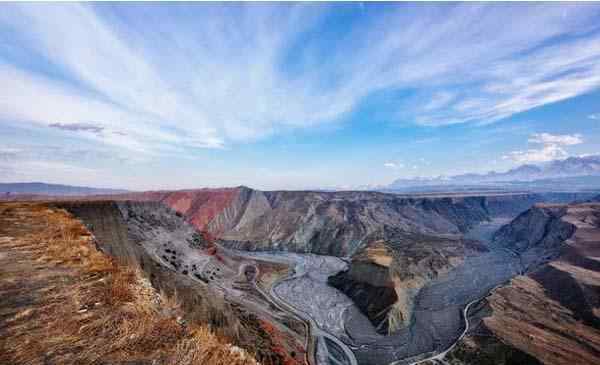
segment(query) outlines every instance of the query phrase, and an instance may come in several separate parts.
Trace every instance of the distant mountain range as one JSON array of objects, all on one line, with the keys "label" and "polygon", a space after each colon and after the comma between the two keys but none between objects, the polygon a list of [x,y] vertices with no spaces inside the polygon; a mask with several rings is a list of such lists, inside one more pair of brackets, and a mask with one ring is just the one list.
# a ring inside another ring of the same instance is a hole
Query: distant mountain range
[{"label": "distant mountain range", "polygon": [[[356,187],[351,190],[399,192],[408,193],[494,191],[502,190],[515,191],[600,191],[600,155],[580,157],[572,157],[562,160],[556,160],[543,164],[536,165],[530,164],[522,165],[504,172],[491,172],[480,174],[473,173],[450,176],[428,177],[421,177],[395,180],[391,184],[382,186],[366,186]],[[0,198],[26,194],[33,195],[74,196],[97,195],[106,195],[126,193],[130,191],[119,189],[111,189],[30,182],[28,183],[0,183]],[[312,189],[315,190],[349,190],[348,188],[334,189]]]},{"label": "distant mountain range", "polygon": [[24,194],[33,195],[75,196],[94,195],[103,194],[114,194],[127,192],[127,190],[111,189],[76,186],[53,184],[49,184],[38,182],[29,182],[27,183],[0,183],[0,195],[6,196],[9,195],[20,195]]},{"label": "distant mountain range", "polygon": [[488,188],[514,188],[534,190],[562,187],[577,189],[600,189],[600,155],[580,157],[572,157],[562,160],[555,160],[541,165],[526,164],[504,172],[497,172],[493,171],[482,174],[473,173],[450,176],[444,176],[429,178],[398,179],[387,186],[381,187],[377,190],[397,190],[406,191],[448,189],[459,187],[465,189]]}]

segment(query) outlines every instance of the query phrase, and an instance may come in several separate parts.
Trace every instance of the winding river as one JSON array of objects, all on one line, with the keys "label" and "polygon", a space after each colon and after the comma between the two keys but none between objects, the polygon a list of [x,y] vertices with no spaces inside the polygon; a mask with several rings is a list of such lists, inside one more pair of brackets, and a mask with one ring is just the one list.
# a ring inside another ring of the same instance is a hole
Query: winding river
[{"label": "winding river", "polygon": [[503,249],[490,247],[490,251],[476,256],[467,257],[464,263],[447,274],[431,282],[420,291],[416,297],[413,318],[408,326],[388,336],[378,334],[371,323],[358,309],[350,298],[327,284],[327,277],[347,269],[347,262],[338,257],[305,254],[274,252],[255,252],[235,251],[239,256],[286,264],[294,268],[293,274],[278,280],[272,287],[269,295],[292,312],[310,323],[312,334],[316,343],[316,358],[319,364],[411,365],[431,360],[442,363],[444,357],[468,331],[469,325],[467,315],[469,307],[483,298],[493,289],[521,272],[522,266],[519,258]]}]

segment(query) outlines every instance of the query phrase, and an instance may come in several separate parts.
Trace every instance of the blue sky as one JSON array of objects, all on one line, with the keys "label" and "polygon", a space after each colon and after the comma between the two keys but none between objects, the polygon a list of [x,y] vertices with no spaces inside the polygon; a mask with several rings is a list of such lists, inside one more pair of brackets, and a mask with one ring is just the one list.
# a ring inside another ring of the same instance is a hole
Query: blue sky
[{"label": "blue sky", "polygon": [[254,4],[3,4],[0,8],[0,181],[39,181],[137,189],[180,188],[245,185],[266,189],[289,189],[387,184],[399,177],[432,176],[506,169],[525,163],[540,163],[570,155],[600,154],[600,6],[596,4],[414,4],[410,3]]}]

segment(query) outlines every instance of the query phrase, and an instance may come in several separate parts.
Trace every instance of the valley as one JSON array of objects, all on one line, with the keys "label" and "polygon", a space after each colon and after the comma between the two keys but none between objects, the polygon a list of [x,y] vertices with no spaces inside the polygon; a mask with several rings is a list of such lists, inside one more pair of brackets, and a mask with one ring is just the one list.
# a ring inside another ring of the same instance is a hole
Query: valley
[{"label": "valley", "polygon": [[0,365],[600,365],[600,68],[600,0],[588,2],[329,2],[239,1],[131,2],[5,2],[0,5],[0,214]]},{"label": "valley", "polygon": [[[43,203],[69,212],[84,223],[102,251],[128,265],[139,267],[148,277],[153,286],[166,292],[177,293],[183,303],[187,320],[207,321],[226,332],[241,325],[235,344],[253,350],[261,363],[303,364],[398,365],[457,358],[456,354],[481,326],[472,324],[475,308],[481,313],[482,303],[503,313],[492,299],[518,283],[523,274],[533,273],[562,254],[561,247],[576,231],[565,215],[565,202],[590,199],[593,195],[566,193],[452,197],[407,197],[390,194],[359,192],[328,193],[318,192],[262,192],[242,187],[231,189],[136,193],[53,200]],[[502,334],[507,325],[504,319],[480,319],[495,333]],[[597,318],[597,313],[586,309],[585,318]],[[552,202],[538,209],[541,201]]]}]

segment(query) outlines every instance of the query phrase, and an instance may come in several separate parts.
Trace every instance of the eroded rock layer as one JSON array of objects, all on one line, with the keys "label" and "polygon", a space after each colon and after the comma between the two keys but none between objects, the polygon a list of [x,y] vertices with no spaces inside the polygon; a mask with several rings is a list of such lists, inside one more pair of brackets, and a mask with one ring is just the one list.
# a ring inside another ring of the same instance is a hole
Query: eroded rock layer
[{"label": "eroded rock layer", "polygon": [[338,274],[329,278],[328,283],[344,293],[353,300],[361,311],[367,316],[379,333],[386,334],[394,330],[394,315],[389,316],[399,301],[389,268],[394,258],[383,242],[380,241],[364,250],[352,260],[347,271]]},{"label": "eroded rock layer", "polygon": [[[213,239],[229,248],[254,251],[292,251],[346,257],[349,269],[330,278],[329,283],[341,292],[333,292],[329,301],[316,309],[309,295],[317,287],[305,277],[298,277],[277,287],[274,292],[312,316],[320,327],[346,342],[354,351],[359,364],[410,363],[415,355],[421,358],[443,351],[453,344],[464,329],[463,310],[467,304],[477,301],[493,288],[519,274],[530,272],[529,280],[537,285],[525,285],[517,290],[520,295],[529,291],[533,297],[544,295],[539,301],[554,300],[568,311],[580,313],[574,320],[596,325],[597,307],[597,285],[568,284],[565,290],[551,286],[567,283],[574,274],[568,270],[566,275],[554,265],[550,268],[541,266],[561,258],[570,265],[596,271],[597,262],[590,253],[593,245],[573,251],[565,250],[565,241],[581,230],[577,226],[581,219],[572,213],[574,208],[556,205],[540,205],[519,216],[509,225],[495,233],[491,242],[484,242],[472,233],[485,224],[492,227],[498,218],[505,221],[539,201],[578,198],[572,194],[549,196],[534,194],[519,194],[479,197],[410,197],[370,192],[263,192],[242,187],[231,189],[155,192],[116,196],[117,200],[147,200],[140,215],[137,208],[122,210],[120,215],[127,221],[129,238],[138,236],[164,250],[157,253],[169,265],[183,275],[193,275],[194,268],[185,266],[190,257],[180,257],[162,234],[155,229],[183,219],[155,217],[153,210],[160,211],[166,204],[202,233],[194,235],[192,230],[173,240],[202,250],[204,255],[215,255]],[[514,349],[514,360],[539,355],[513,344],[500,330],[510,322],[488,320],[498,313],[507,313],[502,318],[511,317],[510,296],[503,302],[499,297],[495,308],[491,301],[481,326],[507,347],[497,346],[496,350]],[[317,281],[324,294],[326,287],[327,277]],[[571,303],[587,303],[587,310]],[[570,305],[564,304],[561,298],[566,298]],[[588,217],[582,220],[589,223],[592,218]],[[492,326],[500,322],[499,329]],[[130,203],[118,203],[122,207]]]},{"label": "eroded rock layer", "polygon": [[114,195],[110,199],[126,200],[159,201],[168,205],[180,213],[199,230],[208,233],[229,247],[247,250],[277,250],[307,253],[314,253],[345,257],[351,256],[373,241],[384,228],[388,227],[408,232],[436,235],[460,235],[478,224],[496,217],[514,217],[535,203],[548,201],[567,202],[578,199],[589,199],[593,194],[558,193],[538,194],[505,194],[486,196],[442,197],[411,197],[375,192],[356,191],[340,192],[290,191],[261,191],[243,187],[231,188],[149,192]]},{"label": "eroded rock layer", "polygon": [[[481,305],[481,309],[474,317],[474,329],[448,357],[458,364],[474,364],[497,363],[502,364],[541,363],[553,365],[600,364],[600,203],[583,203],[568,205],[539,205],[527,211],[497,233],[495,239],[518,253],[531,270],[528,274],[514,278],[506,285],[496,290]],[[536,256],[529,254],[536,251]]]}]

